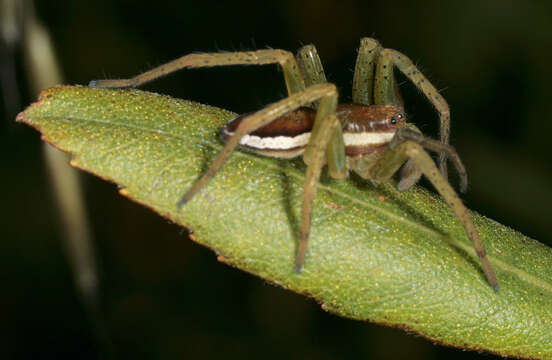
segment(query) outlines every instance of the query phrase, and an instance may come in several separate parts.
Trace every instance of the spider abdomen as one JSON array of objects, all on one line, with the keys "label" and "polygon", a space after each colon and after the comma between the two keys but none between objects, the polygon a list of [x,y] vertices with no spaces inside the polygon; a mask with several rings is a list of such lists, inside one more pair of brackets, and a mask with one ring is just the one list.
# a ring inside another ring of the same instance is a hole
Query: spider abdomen
[{"label": "spider abdomen", "polygon": [[[400,109],[391,105],[372,105],[340,104],[337,109],[337,115],[342,125],[346,156],[356,156],[366,154],[385,147],[391,140],[398,128],[404,126],[404,115]],[[292,158],[302,154],[309,140],[316,115],[316,110],[306,107],[301,107],[242,137],[240,141],[240,147],[246,150],[267,156],[283,158]],[[226,142],[235,132],[240,123],[251,114],[244,114],[230,121],[221,131],[222,140]]]},{"label": "spider abdomen", "polygon": [[[240,147],[246,150],[267,156],[283,158],[291,158],[301,155],[309,140],[311,132],[315,119],[316,111],[311,108],[306,107],[302,107],[294,111],[288,113],[268,124],[247,135],[243,136],[240,142]],[[251,114],[244,114],[234,119],[221,129],[221,138],[225,142],[232,136],[243,119]]]}]

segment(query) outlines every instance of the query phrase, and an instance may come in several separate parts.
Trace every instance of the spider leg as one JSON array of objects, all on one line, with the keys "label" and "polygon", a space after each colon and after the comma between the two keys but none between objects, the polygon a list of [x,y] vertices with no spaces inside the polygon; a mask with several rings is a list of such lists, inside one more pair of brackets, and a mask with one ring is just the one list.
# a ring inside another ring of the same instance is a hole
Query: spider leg
[{"label": "spider leg", "polygon": [[460,178],[460,191],[465,194],[468,184],[467,172],[459,156],[453,147],[430,138],[424,136],[417,128],[413,127],[414,128],[403,128],[396,132],[396,141],[400,140],[404,141],[408,140],[416,142],[425,148],[440,153],[444,153],[452,162],[456,169]]},{"label": "spider leg", "polygon": [[366,105],[370,105],[374,103],[373,97],[374,81],[374,73],[376,61],[382,48],[380,44],[377,40],[370,38],[362,38],[358,52],[353,79],[352,94],[353,103]]},{"label": "spider leg", "polygon": [[420,179],[423,174],[421,170],[416,166],[416,162],[412,159],[408,159],[405,163],[400,170],[399,183],[398,181],[397,188],[401,191],[405,191],[409,189],[417,183]]},{"label": "spider leg", "polygon": [[[313,200],[317,190],[317,186],[320,176],[322,168],[327,162],[330,168],[330,174],[342,178],[347,172],[345,157],[345,148],[339,120],[335,114],[337,103],[337,91],[334,86],[335,91],[333,96],[322,99],[317,113],[314,126],[308,143],[303,156],[304,161],[308,165],[304,187],[302,209],[302,219],[300,239],[296,259],[296,272],[300,271],[304,262],[310,232],[313,204]],[[337,165],[331,165],[334,163],[340,163]],[[335,175],[332,171],[336,171]]]},{"label": "spider leg", "polygon": [[[178,203],[179,208],[185,205],[216,173],[226,161],[239,144],[242,137],[269,123],[279,117],[304,105],[320,99],[320,105],[317,112],[314,126],[305,151],[308,155],[304,159],[308,165],[303,195],[301,236],[296,259],[296,270],[300,271],[303,263],[310,231],[313,200],[322,168],[326,163],[325,154],[328,149],[329,142],[333,140],[336,128],[341,130],[341,126],[335,114],[338,96],[336,87],[329,83],[312,85],[304,91],[292,95],[259,111],[243,119],[231,138],[227,142],[223,149],[201,178],[187,191]],[[343,145],[342,151],[344,159],[345,150]]]},{"label": "spider leg", "polygon": [[[326,83],[327,81],[323,67],[320,58],[314,45],[305,45],[296,53],[296,59],[303,78],[307,87],[312,85]],[[320,101],[316,101],[310,105],[312,108],[317,109],[319,105]]]},{"label": "spider leg", "polygon": [[[408,159],[401,169],[400,174],[400,178],[399,182],[397,186],[400,191],[404,191],[409,189],[418,182],[423,174],[421,170],[416,166],[414,159]],[[421,135],[422,133],[415,125],[411,124],[407,124],[407,127],[413,131]]]},{"label": "spider leg", "polygon": [[391,104],[404,109],[404,103],[399,91],[399,88],[392,72],[387,75],[384,82],[386,98],[376,97],[377,87],[382,85],[376,82],[378,80],[376,70],[380,55],[383,49],[379,42],[372,38],[362,38],[357,57],[353,81],[353,91],[352,95],[354,103],[366,105],[376,104],[380,105]]},{"label": "spider leg", "polygon": [[[337,91],[334,85],[326,83],[324,84],[314,85],[301,92],[296,93],[257,112],[243,119],[235,131],[234,135],[228,140],[223,149],[208,169],[202,176],[184,195],[178,203],[179,208],[189,201],[216,173],[229,157],[239,144],[242,137],[269,123],[279,117],[304,105],[312,102],[321,98],[321,104],[314,124],[322,122],[324,118],[335,113],[335,109],[337,102]],[[313,159],[315,168],[319,164],[317,156],[308,156]],[[313,135],[324,132],[322,131],[313,129]],[[305,185],[305,193],[310,193],[311,189],[307,191],[307,185]],[[306,184],[310,184],[309,175],[307,175],[307,180]],[[321,141],[328,141],[325,136]],[[317,140],[322,136],[316,135]],[[318,151],[315,151],[315,155],[318,155]]]},{"label": "spider leg", "polygon": [[[306,45],[299,50],[296,56],[297,61],[301,70],[307,86],[325,83],[327,82],[323,67],[316,49],[313,45]],[[331,177],[337,179],[344,179],[347,175],[345,149],[341,127],[336,127],[334,130],[326,151],[328,168]],[[307,149],[307,154],[304,158],[307,164],[311,155]],[[319,101],[316,101],[313,107],[318,108]],[[314,129],[313,132],[315,135],[318,130]]]},{"label": "spider leg", "polygon": [[[396,84],[394,78],[393,71],[394,65],[421,91],[438,112],[440,117],[440,140],[442,144],[449,144],[450,124],[450,110],[448,104],[435,87],[430,82],[416,67],[409,58],[397,51],[390,49],[383,49],[379,56],[375,74],[375,81],[374,100],[376,104],[394,104],[397,100],[397,92],[395,89]],[[441,153],[439,157],[439,167],[444,177],[447,178],[447,174],[446,153]]]},{"label": "spider leg", "polygon": [[305,45],[297,52],[296,59],[302,74],[305,81],[305,85],[308,86],[319,84],[326,83],[327,81],[323,67],[320,58],[314,45]]},{"label": "spider leg", "polygon": [[305,84],[301,72],[295,59],[292,53],[284,50],[272,49],[241,52],[215,53],[199,53],[186,55],[133,77],[128,79],[118,79],[94,80],[89,83],[89,87],[112,88],[136,87],[184,68],[197,68],[236,65],[263,65],[276,63],[280,64],[283,70],[287,90],[289,95],[305,90]]},{"label": "spider leg", "polygon": [[[486,255],[485,249],[481,241],[477,230],[468,211],[456,193],[439,171],[431,158],[421,145],[431,148],[436,144],[428,142],[426,138],[418,143],[414,141],[398,138],[393,140],[383,157],[371,168],[370,173],[371,178],[379,183],[388,180],[399,168],[407,159],[413,159],[418,167],[429,180],[448,204],[452,210],[461,221],[466,232],[472,243],[481,262],[486,278],[495,291],[498,291],[498,283],[494,272]],[[442,146],[438,151],[442,151]]]}]

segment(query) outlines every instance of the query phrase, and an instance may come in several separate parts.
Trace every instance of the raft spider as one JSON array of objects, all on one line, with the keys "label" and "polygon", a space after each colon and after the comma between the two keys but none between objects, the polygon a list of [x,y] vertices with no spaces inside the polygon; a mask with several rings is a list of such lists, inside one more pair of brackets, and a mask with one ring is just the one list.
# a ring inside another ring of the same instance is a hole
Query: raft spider
[{"label": "raft spider", "polygon": [[[204,174],[184,195],[177,204],[179,208],[185,205],[216,173],[237,147],[262,155],[283,158],[292,158],[302,155],[307,167],[303,196],[300,239],[296,257],[296,270],[300,271],[304,262],[311,225],[313,200],[323,165],[328,165],[329,173],[333,178],[344,179],[351,169],[362,177],[378,183],[386,181],[403,166],[398,185],[399,190],[406,190],[415,184],[424,173],[462,223],[479,257],[488,282],[498,292],[498,283],[478,233],[467,210],[447,180],[446,158],[450,158],[459,174],[461,192],[465,191],[467,186],[466,171],[456,151],[448,145],[450,122],[449,105],[436,89],[406,56],[394,50],[383,48],[374,38],[362,38],[356,62],[352,94],[353,104],[338,104],[338,92],[334,85],[327,82],[320,59],[314,46],[308,45],[301,48],[296,57],[288,51],[276,49],[238,52],[189,54],[129,79],[91,81],[89,86],[112,88],[135,87],[180,69],[234,65],[250,65],[281,64],[287,89],[288,97],[253,113],[240,116],[229,123],[221,132],[226,145]],[[413,125],[407,123],[394,74],[395,66],[419,89],[440,114],[440,141],[427,138]],[[424,148],[439,153],[440,172]]]}]

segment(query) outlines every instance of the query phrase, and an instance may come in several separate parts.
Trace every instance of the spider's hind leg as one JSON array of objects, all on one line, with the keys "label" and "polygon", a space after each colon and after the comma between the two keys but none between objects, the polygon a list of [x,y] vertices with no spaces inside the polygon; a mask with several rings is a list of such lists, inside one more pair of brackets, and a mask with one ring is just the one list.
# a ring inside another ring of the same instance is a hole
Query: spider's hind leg
[{"label": "spider's hind leg", "polygon": [[[337,103],[337,91],[334,85],[327,83],[312,86],[303,91],[294,94],[248,116],[244,117],[234,132],[234,134],[226,143],[222,150],[207,170],[202,176],[184,195],[178,203],[178,209],[183,206],[211,179],[228,159],[233,151],[237,148],[241,141],[242,137],[266,125],[285,114],[295,110],[300,107],[319,99],[333,103]],[[333,107],[333,114],[335,114],[335,104]]]},{"label": "spider's hind leg", "polygon": [[126,79],[117,79],[95,80],[91,81],[89,87],[110,88],[117,88],[136,87],[184,68],[198,68],[237,65],[255,65],[280,64],[282,68],[287,89],[289,95],[305,90],[305,84],[301,72],[293,54],[285,50],[273,49],[267,49],[263,50],[238,52],[204,53],[196,53],[186,55],[133,77]]},{"label": "spider's hind leg", "polygon": [[[242,137],[273,121],[283,115],[307,104],[320,100],[320,105],[317,112],[314,126],[303,157],[308,166],[303,193],[302,212],[301,235],[296,260],[296,271],[300,271],[304,261],[311,224],[313,202],[322,168],[328,161],[337,162],[332,156],[326,156],[327,152],[341,153],[344,160],[344,145],[338,146],[343,143],[340,124],[335,114],[336,110],[338,95],[335,85],[328,83],[312,85],[304,91],[294,94],[289,97],[271,105],[244,118],[238,126],[233,135],[227,142],[223,149],[205,173],[193,185],[184,195],[178,203],[179,208],[183,206],[194,197],[209,180],[216,174],[240,143]],[[341,142],[334,139],[341,136]],[[342,172],[347,171],[344,165]],[[333,144],[337,143],[337,147]]]}]

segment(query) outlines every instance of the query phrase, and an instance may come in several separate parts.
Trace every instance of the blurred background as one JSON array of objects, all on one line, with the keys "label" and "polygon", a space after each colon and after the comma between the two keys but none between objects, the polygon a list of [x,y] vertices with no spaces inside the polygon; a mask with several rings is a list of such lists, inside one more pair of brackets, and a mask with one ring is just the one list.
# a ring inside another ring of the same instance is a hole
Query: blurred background
[{"label": "blurred background", "polygon": [[[71,268],[75,266],[64,241],[67,224],[62,220],[43,156],[44,149],[37,132],[14,121],[16,114],[37,98],[40,77],[29,63],[29,41],[17,32],[27,16],[10,9],[8,0],[2,0],[2,21],[0,125],[3,201],[1,216],[0,266],[4,287],[0,300],[1,339],[0,355],[3,359],[128,358],[143,359],[196,358],[271,358],[473,359],[481,355],[438,346],[400,330],[338,318],[323,311],[315,302],[218,263],[214,253],[188,240],[186,231],[116,193],[116,186],[84,173],[80,176],[92,247],[83,256],[90,271],[97,269],[99,280],[89,274],[75,283]],[[190,52],[234,51],[272,47],[296,51],[302,44],[315,43],[322,58],[328,79],[339,86],[342,101],[349,101],[356,51],[361,37],[372,36],[409,56],[449,101],[452,113],[452,142],[467,166],[471,187],[463,198],[469,207],[548,245],[552,243],[549,205],[552,201],[552,113],[550,90],[552,74],[552,1],[388,1],[320,0],[263,2],[259,1],[111,0],[77,1],[35,1],[35,16],[50,35],[64,84],[86,84],[93,79],[128,77]],[[147,85],[145,89],[221,107],[240,113],[258,109],[285,96],[282,74],[276,66],[238,67],[184,71]],[[427,134],[437,136],[437,114],[413,86],[399,76],[409,118]]]}]

